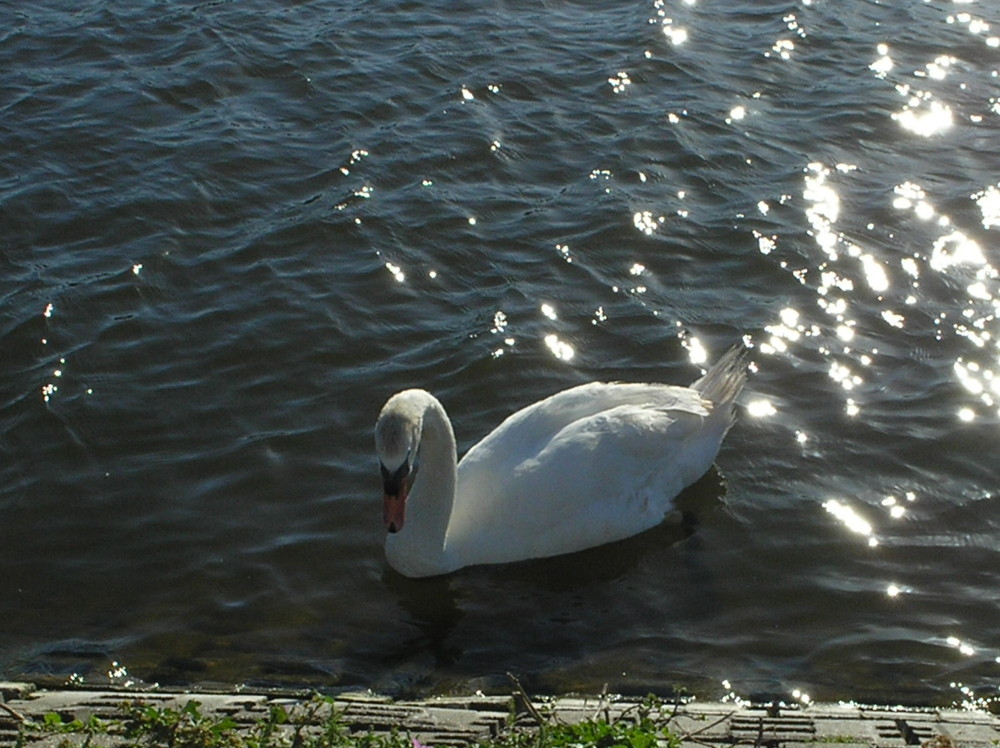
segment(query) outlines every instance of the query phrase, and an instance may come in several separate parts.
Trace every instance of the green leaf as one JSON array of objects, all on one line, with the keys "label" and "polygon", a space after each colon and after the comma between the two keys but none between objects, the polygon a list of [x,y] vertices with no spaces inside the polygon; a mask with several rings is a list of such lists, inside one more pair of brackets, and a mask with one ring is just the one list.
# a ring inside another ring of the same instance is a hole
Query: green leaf
[{"label": "green leaf", "polygon": [[270,712],[270,719],[273,724],[279,725],[286,724],[289,720],[289,715],[287,709],[282,705],[277,704],[271,705]]}]

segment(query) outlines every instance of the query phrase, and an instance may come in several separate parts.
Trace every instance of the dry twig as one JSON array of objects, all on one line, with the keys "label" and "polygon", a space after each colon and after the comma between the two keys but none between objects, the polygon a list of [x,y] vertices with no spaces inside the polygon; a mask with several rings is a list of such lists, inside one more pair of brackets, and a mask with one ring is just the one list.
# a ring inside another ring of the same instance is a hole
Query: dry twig
[{"label": "dry twig", "polygon": [[544,726],[547,721],[533,704],[530,697],[516,676],[508,671],[507,675],[514,685],[525,708],[536,721],[539,726]]},{"label": "dry twig", "polygon": [[23,724],[27,723],[28,719],[23,715],[11,707],[4,703],[0,701],[0,708],[6,711],[12,716],[16,719]]}]

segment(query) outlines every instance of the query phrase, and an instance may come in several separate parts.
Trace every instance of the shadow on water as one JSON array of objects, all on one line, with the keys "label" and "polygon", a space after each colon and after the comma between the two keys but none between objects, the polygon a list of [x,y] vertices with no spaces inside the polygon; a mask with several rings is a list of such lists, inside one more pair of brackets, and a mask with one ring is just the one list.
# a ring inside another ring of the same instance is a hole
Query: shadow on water
[{"label": "shadow on water", "polygon": [[463,594],[456,590],[451,576],[445,576],[414,580],[403,576],[387,567],[382,580],[389,591],[396,597],[408,616],[408,623],[417,628],[417,634],[405,639],[396,647],[385,655],[385,661],[392,662],[408,659],[418,652],[428,652],[433,658],[436,666],[441,667],[453,665],[461,659],[463,651],[448,642],[449,636],[465,615],[458,603]]}]

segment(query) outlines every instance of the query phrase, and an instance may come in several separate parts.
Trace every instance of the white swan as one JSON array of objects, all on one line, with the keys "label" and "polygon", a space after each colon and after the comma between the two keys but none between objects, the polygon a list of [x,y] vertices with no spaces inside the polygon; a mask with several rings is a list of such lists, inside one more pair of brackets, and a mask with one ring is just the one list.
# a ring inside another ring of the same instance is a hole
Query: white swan
[{"label": "white swan", "polygon": [[674,496],[709,470],[734,419],[734,402],[746,380],[745,348],[740,344],[722,356],[708,372],[689,387],[654,384],[589,383],[566,390],[517,411],[475,446],[456,465],[456,444],[451,422],[439,401],[425,390],[409,389],[390,397],[379,415],[374,435],[384,483],[384,519],[388,534],[385,547],[388,563],[404,576],[421,577],[443,574],[471,565],[503,563],[567,553],[628,537],[659,524],[672,507]]}]

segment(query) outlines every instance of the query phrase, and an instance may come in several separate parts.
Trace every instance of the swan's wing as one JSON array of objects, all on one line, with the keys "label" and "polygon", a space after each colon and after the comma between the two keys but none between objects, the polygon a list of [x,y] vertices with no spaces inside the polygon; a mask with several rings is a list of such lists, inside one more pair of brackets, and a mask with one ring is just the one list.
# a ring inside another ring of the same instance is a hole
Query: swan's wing
[{"label": "swan's wing", "polygon": [[655,385],[585,385],[552,397],[512,416],[469,452],[459,467],[458,487],[447,543],[470,560],[466,563],[487,563],[564,553],[623,538],[660,523],[674,495],[710,467],[728,423],[715,425],[710,405],[690,389]]},{"label": "swan's wing", "polygon": [[558,434],[567,427],[622,406],[634,406],[689,413],[702,416],[707,415],[710,405],[691,388],[654,384],[631,384],[594,382],[567,389],[524,408],[511,415],[492,432],[469,450],[462,462],[497,461],[511,468],[541,451]]}]

